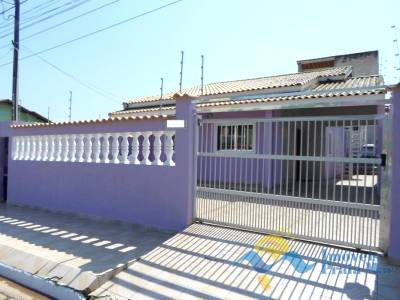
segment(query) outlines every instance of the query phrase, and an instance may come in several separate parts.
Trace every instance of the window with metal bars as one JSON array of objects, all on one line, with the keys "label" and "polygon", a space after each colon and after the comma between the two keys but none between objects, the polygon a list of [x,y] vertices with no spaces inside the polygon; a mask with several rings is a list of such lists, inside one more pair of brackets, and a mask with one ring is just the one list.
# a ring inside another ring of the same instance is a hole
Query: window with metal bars
[{"label": "window with metal bars", "polygon": [[217,150],[220,151],[235,150],[246,151],[250,151],[254,149],[253,144],[253,125],[218,125],[217,128]]}]

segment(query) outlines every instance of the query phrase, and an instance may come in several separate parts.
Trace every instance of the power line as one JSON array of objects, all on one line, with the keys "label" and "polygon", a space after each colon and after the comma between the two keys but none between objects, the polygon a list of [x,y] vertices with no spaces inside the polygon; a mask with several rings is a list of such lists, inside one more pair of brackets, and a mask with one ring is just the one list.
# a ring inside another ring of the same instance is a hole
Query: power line
[{"label": "power line", "polygon": [[[54,17],[72,10],[86,3],[91,0],[83,0],[81,1],[72,6],[68,7],[67,6],[74,2],[71,1],[68,3],[43,13],[40,15],[36,17],[36,15],[34,18],[40,17],[47,14],[47,13],[66,7],[68,8],[66,8],[53,14],[40,19],[36,21],[30,23],[24,26],[21,26],[21,31],[28,28],[46,21]],[[14,32],[6,30],[3,30],[2,35],[0,35],[0,39],[8,36],[12,34]],[[27,23],[30,21],[24,21],[26,22],[22,22],[22,25]]]},{"label": "power line", "polygon": [[[85,34],[73,39],[59,44],[40,51],[20,58],[20,60],[24,60],[32,57],[58,48],[66,45],[83,39],[102,32],[113,28],[118,26],[129,22],[144,16],[155,12],[183,1],[184,0],[175,0],[177,1],[170,2],[164,5],[132,17],[113,24],[102,28],[92,32]],[[13,62],[6,62],[8,63],[1,64],[0,67],[2,67],[8,65]]]},{"label": "power line", "polygon": [[[77,19],[95,12],[100,10],[106,7],[116,3],[120,1],[121,0],[114,0],[112,1],[107,3],[101,6],[95,8],[86,12],[66,20],[52,26],[39,31],[22,38],[21,37],[21,41],[29,39],[33,37],[41,34],[54,29]],[[0,46],[0,49],[4,48],[9,46],[9,44],[4,44],[6,45]]]},{"label": "power line", "polygon": [[[15,8],[15,6],[13,6],[5,10],[3,9],[2,13],[1,11],[0,14],[4,15],[4,13],[11,10]],[[21,5],[27,2],[29,0],[23,0],[25,1],[21,1],[20,4]],[[5,0],[1,1],[3,2]]]},{"label": "power line", "polygon": [[[55,1],[57,2],[64,1],[62,0],[50,0],[46,2],[43,2],[40,4],[36,6],[24,11],[25,12],[21,12],[21,16],[25,16],[27,14],[32,11],[38,11],[42,10],[42,9],[50,6],[52,1],[53,2]],[[2,29],[4,29],[9,26],[12,25],[12,22],[8,23],[10,24],[5,24],[1,26],[0,27]],[[46,7],[41,7],[44,6]],[[1,0],[3,1],[5,0]]]},{"label": "power line", "polygon": [[[119,104],[121,103],[120,99],[122,98],[111,93],[105,90],[90,83],[86,82],[85,82],[77,77],[65,71],[51,62],[44,58],[38,54],[31,54],[33,55],[40,59],[40,60],[71,79],[81,85],[95,93],[96,93],[109,100]],[[24,48],[33,53],[34,53],[32,50],[25,46],[20,45]],[[118,101],[115,99],[119,99]]]}]

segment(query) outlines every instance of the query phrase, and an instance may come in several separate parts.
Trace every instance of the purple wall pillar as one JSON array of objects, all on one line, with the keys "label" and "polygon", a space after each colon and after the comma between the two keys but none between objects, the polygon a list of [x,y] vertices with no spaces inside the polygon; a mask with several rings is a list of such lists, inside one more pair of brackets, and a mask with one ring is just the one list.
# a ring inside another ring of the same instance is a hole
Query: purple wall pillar
[{"label": "purple wall pillar", "polygon": [[400,235],[399,231],[400,225],[400,163],[400,85],[396,86],[393,91],[392,106],[392,146],[391,153],[392,157],[391,174],[391,189],[388,194],[391,194],[391,207],[389,244],[388,255],[390,261],[400,265]]},{"label": "purple wall pillar", "polygon": [[196,168],[195,161],[195,127],[196,116],[194,104],[192,102],[192,98],[186,95],[176,98],[176,120],[184,120],[185,124],[184,128],[176,128],[176,147],[175,151],[177,160],[176,163],[176,168],[179,168],[180,178],[176,178],[176,184],[183,187],[182,189],[182,201],[179,202],[182,203],[181,208],[188,225],[192,223],[194,218],[194,198],[195,182],[194,173]]}]

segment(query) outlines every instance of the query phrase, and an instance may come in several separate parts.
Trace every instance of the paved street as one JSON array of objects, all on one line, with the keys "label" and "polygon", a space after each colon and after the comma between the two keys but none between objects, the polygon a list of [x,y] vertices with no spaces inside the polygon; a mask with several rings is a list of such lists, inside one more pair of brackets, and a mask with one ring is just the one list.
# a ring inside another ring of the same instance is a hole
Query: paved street
[{"label": "paved street", "polygon": [[123,268],[134,261],[139,257],[153,249],[172,235],[171,233],[121,223],[96,221],[66,214],[52,213],[41,210],[11,206],[0,205],[0,262],[13,267],[44,278],[49,278],[59,284],[65,285],[79,291],[91,292]]},{"label": "paved street", "polygon": [[0,277],[0,300],[49,300],[51,299],[34,291],[28,289],[16,283],[6,279],[2,277]]},{"label": "paved street", "polygon": [[[379,256],[372,254],[360,254],[352,251],[286,239],[266,237],[259,234],[201,224],[195,224],[168,240],[112,279],[92,294],[110,299],[262,299],[397,299],[400,292],[400,269],[387,266]],[[241,259],[254,257],[252,250],[260,255],[261,260]],[[266,273],[261,270],[266,267],[262,264],[273,265]],[[292,254],[285,256],[288,251]]]}]

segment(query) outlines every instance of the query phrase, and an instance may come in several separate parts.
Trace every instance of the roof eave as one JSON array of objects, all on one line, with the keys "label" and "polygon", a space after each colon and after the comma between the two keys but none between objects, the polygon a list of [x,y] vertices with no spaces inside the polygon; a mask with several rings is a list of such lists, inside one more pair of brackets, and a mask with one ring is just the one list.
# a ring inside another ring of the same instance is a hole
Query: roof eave
[{"label": "roof eave", "polygon": [[258,102],[246,104],[239,104],[241,103],[227,105],[204,107],[197,108],[198,113],[203,113],[224,112],[228,111],[232,112],[237,111],[245,111],[268,110],[291,109],[308,108],[331,107],[360,106],[385,104],[385,93],[376,93],[378,94],[360,95],[323,97],[310,99],[303,99],[287,100],[264,102]]}]

